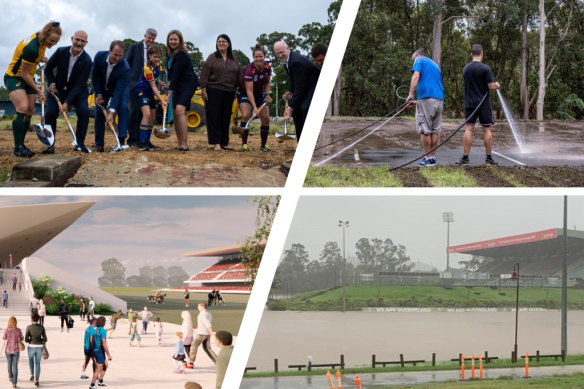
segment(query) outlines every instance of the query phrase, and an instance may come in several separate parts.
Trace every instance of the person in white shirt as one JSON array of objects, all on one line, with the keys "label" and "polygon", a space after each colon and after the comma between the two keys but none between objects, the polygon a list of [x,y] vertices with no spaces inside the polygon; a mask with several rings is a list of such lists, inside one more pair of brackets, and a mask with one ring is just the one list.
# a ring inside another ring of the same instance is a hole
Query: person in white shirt
[{"label": "person in white shirt", "polygon": [[153,314],[153,313],[147,310],[149,309],[145,306],[143,311],[139,312],[138,314],[142,319],[143,328],[142,330],[142,334],[147,334],[147,329],[149,321]]},{"label": "person in white shirt", "polygon": [[195,328],[195,334],[193,344],[190,349],[189,358],[194,364],[195,361],[198,347],[202,344],[203,349],[205,352],[213,362],[215,365],[217,356],[211,347],[211,336],[213,332],[212,327],[212,314],[207,309],[206,303],[200,302],[198,305],[199,314],[197,318],[197,325]]}]

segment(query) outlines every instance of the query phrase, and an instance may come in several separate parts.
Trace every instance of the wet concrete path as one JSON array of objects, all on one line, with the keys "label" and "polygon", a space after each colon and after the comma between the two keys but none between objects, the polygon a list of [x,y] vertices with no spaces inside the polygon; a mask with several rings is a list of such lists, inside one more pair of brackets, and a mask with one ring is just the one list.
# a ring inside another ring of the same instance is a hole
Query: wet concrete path
[{"label": "wet concrete path", "polygon": [[[362,388],[371,388],[392,386],[396,387],[426,384],[453,380],[457,381],[461,379],[460,371],[430,371],[426,372],[385,373],[365,374],[359,375],[362,383]],[[245,389],[289,389],[304,388],[308,389],[325,388],[329,385],[324,372],[322,376],[269,377],[265,378],[243,378],[240,388]],[[573,366],[539,367],[529,369],[530,380],[553,375],[561,375],[584,372],[584,366],[578,365]],[[524,379],[525,371],[524,366],[515,368],[501,368],[485,369],[485,379],[495,379],[501,377],[512,377],[516,379]],[[341,376],[343,388],[355,388],[354,382],[355,374]],[[466,379],[471,377],[470,369],[466,369],[465,373]],[[478,367],[476,369],[476,377],[479,377]],[[336,378],[332,380],[336,384]]]}]

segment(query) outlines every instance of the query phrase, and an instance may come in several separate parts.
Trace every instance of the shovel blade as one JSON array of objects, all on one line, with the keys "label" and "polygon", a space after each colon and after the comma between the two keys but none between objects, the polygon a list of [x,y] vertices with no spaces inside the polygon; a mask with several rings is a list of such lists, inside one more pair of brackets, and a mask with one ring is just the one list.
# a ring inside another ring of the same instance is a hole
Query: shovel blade
[{"label": "shovel blade", "polygon": [[281,143],[286,140],[291,140],[296,139],[296,135],[295,134],[281,133],[276,132],[275,135],[276,138],[279,143]]},{"label": "shovel blade", "polygon": [[34,124],[34,129],[37,136],[41,142],[42,143],[46,146],[53,146],[55,141],[54,134],[50,125]]},{"label": "shovel blade", "polygon": [[240,134],[240,135],[244,133],[245,128],[243,128],[239,126],[233,125],[232,128],[232,133],[235,134]]}]

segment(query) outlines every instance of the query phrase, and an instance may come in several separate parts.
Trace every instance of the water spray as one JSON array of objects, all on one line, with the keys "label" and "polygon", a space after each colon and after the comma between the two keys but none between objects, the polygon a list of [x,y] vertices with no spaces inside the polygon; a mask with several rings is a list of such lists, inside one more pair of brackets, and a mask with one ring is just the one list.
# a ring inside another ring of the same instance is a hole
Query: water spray
[{"label": "water spray", "polygon": [[506,118],[512,131],[513,136],[515,140],[519,147],[520,153],[525,153],[522,142],[521,137],[516,128],[515,122],[508,106],[499,89],[496,90],[500,102],[504,112]]}]

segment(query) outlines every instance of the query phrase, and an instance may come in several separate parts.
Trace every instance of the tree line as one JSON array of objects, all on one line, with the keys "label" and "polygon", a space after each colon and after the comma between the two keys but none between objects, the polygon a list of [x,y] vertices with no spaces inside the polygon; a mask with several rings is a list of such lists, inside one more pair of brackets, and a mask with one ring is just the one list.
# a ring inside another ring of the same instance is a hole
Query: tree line
[{"label": "tree line", "polygon": [[[464,117],[464,88],[461,69],[471,60],[470,49],[473,43],[482,44],[485,53],[484,62],[492,68],[495,79],[501,83],[501,91],[518,115],[525,119],[583,119],[584,113],[584,2],[577,0],[402,0],[394,1],[362,0],[343,62],[343,87],[341,111],[343,115],[383,115],[402,103],[394,92],[400,85],[409,85],[412,65],[411,56],[416,49],[424,49],[432,59],[441,65],[445,98],[444,112],[446,117]],[[497,116],[501,117],[500,106],[496,103]]]},{"label": "tree line", "polygon": [[405,246],[394,243],[391,239],[361,238],[355,244],[355,253],[358,260],[357,265],[350,262],[344,263],[342,252],[337,242],[331,241],[325,243],[317,259],[310,259],[310,255],[303,244],[294,243],[289,249],[285,250],[277,270],[272,287],[272,293],[294,294],[307,291],[327,289],[353,283],[363,276],[377,273],[383,271],[391,272],[402,271],[409,271],[413,266]]},{"label": "tree line", "polygon": [[102,271],[103,275],[97,279],[100,287],[182,287],[189,276],[181,266],[172,266],[165,268],[162,266],[157,266],[153,268],[149,266],[144,266],[139,269],[137,275],[131,275],[126,278],[126,268],[117,258],[109,258],[101,263]]}]

